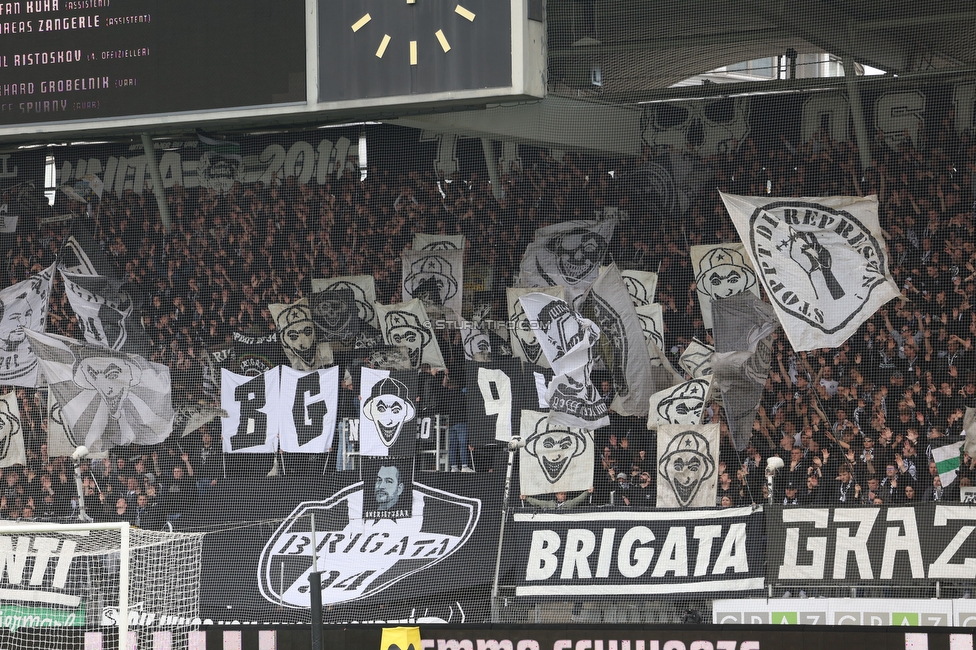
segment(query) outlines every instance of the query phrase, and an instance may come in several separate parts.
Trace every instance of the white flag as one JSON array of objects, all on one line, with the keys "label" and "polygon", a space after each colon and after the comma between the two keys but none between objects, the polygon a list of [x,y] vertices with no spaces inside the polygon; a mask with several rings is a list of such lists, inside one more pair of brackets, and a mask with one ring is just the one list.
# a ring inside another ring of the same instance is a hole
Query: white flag
[{"label": "white flag", "polygon": [[510,287],[506,288],[506,295],[508,307],[508,327],[506,331],[509,333],[512,356],[532,364],[546,368],[550,367],[547,359],[537,338],[536,330],[530,322],[519,298],[530,293],[541,293],[564,300],[564,288],[559,286],[536,289],[514,288]]},{"label": "white flag", "polygon": [[363,367],[360,380],[360,420],[359,435],[361,456],[395,456],[402,457],[413,456],[416,450],[417,424],[415,401],[416,395],[417,372],[378,370]]},{"label": "white flag", "polygon": [[698,378],[712,374],[712,357],[715,349],[702,343],[697,340],[692,340],[679,358],[679,365],[693,378]]},{"label": "white flag", "polygon": [[332,447],[333,437],[336,428],[339,381],[338,376],[338,366],[303,373],[287,367],[281,367],[280,394],[278,398],[280,414],[279,444],[282,451],[304,453],[323,453]]},{"label": "white flag", "polygon": [[333,364],[333,355],[331,345],[326,342],[318,343],[308,298],[304,298],[290,304],[269,304],[268,308],[274,320],[276,331],[284,352],[292,368],[301,371],[313,370]]},{"label": "white flag", "polygon": [[553,424],[546,413],[527,410],[521,410],[520,435],[526,446],[520,450],[520,492],[529,495],[586,490],[593,486],[594,460],[594,444],[592,431]]},{"label": "white flag", "polygon": [[430,320],[422,302],[418,298],[407,302],[391,305],[374,304],[374,308],[381,323],[381,330],[386,344],[405,348],[409,355],[411,367],[418,370],[423,363],[429,364],[432,368],[445,369],[445,363]]},{"label": "white flag", "polygon": [[61,406],[64,421],[76,440],[83,440],[83,444],[96,453],[118,445],[137,444],[151,445],[163,442],[172,432],[174,412],[171,400],[170,370],[167,366],[151,362],[137,355],[124,353],[82,343],[69,338],[26,331],[29,341],[52,392]]},{"label": "white flag", "polygon": [[254,377],[236,374],[221,368],[221,405],[228,415],[222,419],[222,431],[223,451],[229,453],[275,453],[278,449],[279,423],[280,419],[277,406],[277,397],[280,391],[280,367],[276,367]]},{"label": "white flag", "polygon": [[656,393],[651,396],[649,402],[649,413],[647,423],[647,429],[653,429],[662,424],[699,424],[710,392],[711,376],[689,380]]},{"label": "white flag", "polygon": [[0,467],[9,467],[15,465],[26,465],[27,461],[25,447],[24,437],[16,391],[11,391],[0,397]]},{"label": "white flag", "polygon": [[0,384],[33,387],[38,386],[38,359],[31,350],[24,330],[41,331],[45,330],[49,299],[55,267],[53,265],[27,280],[15,284],[0,291]]},{"label": "white flag", "polygon": [[527,247],[520,266],[520,287],[564,286],[567,299],[572,303],[596,279],[617,223],[614,218],[601,221],[568,221],[537,229],[533,240]]},{"label": "white flag", "polygon": [[550,422],[555,425],[584,428],[592,430],[609,425],[609,411],[607,405],[591,381],[591,373],[594,361],[593,348],[600,336],[600,330],[591,320],[583,318],[565,301],[542,293],[530,293],[519,298],[529,320],[538,327],[537,336],[543,352],[549,361],[554,374],[546,393],[546,399],[550,407]]},{"label": "white flag", "polygon": [[441,318],[459,318],[462,310],[463,268],[463,250],[406,250],[401,253],[402,265],[402,300],[406,302],[414,298],[420,299],[429,313]]},{"label": "white flag", "polygon": [[463,251],[465,247],[465,235],[447,235],[433,234],[415,233],[413,238],[412,249],[416,251],[437,251],[456,250]]},{"label": "white flag", "polygon": [[759,287],[756,274],[746,256],[743,243],[706,246],[692,246],[690,252],[698,299],[704,327],[711,330],[713,324],[711,304],[715,300],[748,291],[759,297]]},{"label": "white flag", "polygon": [[890,275],[887,250],[878,221],[877,196],[780,199],[761,197],[745,197],[721,194],[761,282],[794,349],[800,351],[840,346],[883,305],[901,293]]},{"label": "white flag", "polygon": [[681,508],[714,507],[716,499],[720,428],[718,423],[701,425],[662,424],[658,426],[657,441],[658,476],[657,481],[657,508]]},{"label": "white flag", "polygon": [[380,327],[373,305],[376,301],[375,281],[373,275],[359,275],[357,276],[341,276],[325,279],[312,279],[311,283],[313,293],[322,292],[328,290],[348,290],[352,291],[358,310],[358,314],[361,321],[377,329]]}]

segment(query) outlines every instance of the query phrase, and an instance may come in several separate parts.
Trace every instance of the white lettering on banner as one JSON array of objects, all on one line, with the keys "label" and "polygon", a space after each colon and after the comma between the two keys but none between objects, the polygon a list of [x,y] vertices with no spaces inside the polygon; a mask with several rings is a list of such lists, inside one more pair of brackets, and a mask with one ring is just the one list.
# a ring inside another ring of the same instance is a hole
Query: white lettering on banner
[{"label": "white lettering on banner", "polygon": [[[565,533],[565,544],[560,532],[547,529],[533,530],[526,564],[525,581],[550,580],[559,570],[559,581],[592,580],[591,558],[596,555],[596,578],[608,578],[614,559],[619,573],[624,578],[635,579],[644,576],[650,569],[652,577],[723,576],[731,570],[732,574],[748,573],[749,569],[746,551],[746,523],[732,523],[724,536],[720,525],[684,526],[671,526],[657,551],[652,544],[657,538],[650,528],[641,525],[629,528],[620,536],[619,547],[615,547],[617,528],[603,528],[598,542],[595,530],[588,528],[570,528]],[[712,550],[714,541],[722,537],[722,547],[712,563]],[[697,552],[689,556],[689,545],[697,542]]]},{"label": "white lettering on banner", "polygon": [[[960,563],[951,560],[975,530],[976,526],[962,526],[926,572],[915,509],[888,507],[885,521],[892,525],[886,526],[882,551],[872,559],[867,544],[881,511],[874,509],[792,509],[783,511],[783,522],[786,526],[783,561],[778,570],[778,578],[782,580],[822,580],[829,574],[834,580],[845,580],[848,576],[849,558],[853,556],[855,572],[853,579],[866,580],[878,579],[889,580],[894,576],[895,563],[903,552],[913,579],[934,578],[976,578],[976,558],[966,558]],[[950,520],[975,520],[976,514],[965,507],[937,506],[935,514],[934,526],[946,526]],[[813,530],[827,529],[831,513],[835,524],[851,524],[855,526],[839,526],[831,533],[810,534],[809,527],[795,524],[813,524]],[[811,554],[810,564],[799,564],[801,541],[805,552]],[[828,542],[832,533],[835,544],[833,558],[827,555]]]},{"label": "white lettering on banner", "polygon": [[[962,563],[953,563],[951,560],[976,529],[976,526],[968,525],[961,527],[942,553],[929,568],[929,578],[976,579],[976,558],[965,558]],[[935,509],[934,526],[946,526],[950,520],[975,520],[976,516],[970,506],[940,506]]]},{"label": "white lettering on banner", "polygon": [[17,536],[15,548],[12,536],[0,536],[0,584],[20,585],[23,581],[24,573],[28,558],[33,558],[33,565],[28,582],[31,586],[41,586],[44,582],[51,558],[56,555],[57,560],[51,578],[51,585],[56,589],[64,588],[77,543],[70,539],[61,540],[49,537]]}]

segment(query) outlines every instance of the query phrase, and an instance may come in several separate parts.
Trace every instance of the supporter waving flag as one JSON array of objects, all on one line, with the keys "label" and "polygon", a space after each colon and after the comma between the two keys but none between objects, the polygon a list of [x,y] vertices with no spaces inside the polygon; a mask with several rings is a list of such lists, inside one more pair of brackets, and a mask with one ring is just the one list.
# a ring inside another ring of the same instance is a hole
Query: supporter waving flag
[{"label": "supporter waving flag", "polygon": [[879,307],[901,294],[890,274],[888,252],[878,220],[877,196],[780,199],[763,197],[747,197],[722,194],[722,198],[755,269],[794,349],[804,351],[842,345]]},{"label": "supporter waving flag", "polygon": [[114,446],[130,444],[156,444],[165,440],[172,431],[174,412],[171,401],[170,371],[167,366],[150,362],[140,356],[118,352],[103,347],[88,345],[65,337],[26,331],[28,339],[52,392],[61,406],[63,421],[77,439],[95,453]]}]

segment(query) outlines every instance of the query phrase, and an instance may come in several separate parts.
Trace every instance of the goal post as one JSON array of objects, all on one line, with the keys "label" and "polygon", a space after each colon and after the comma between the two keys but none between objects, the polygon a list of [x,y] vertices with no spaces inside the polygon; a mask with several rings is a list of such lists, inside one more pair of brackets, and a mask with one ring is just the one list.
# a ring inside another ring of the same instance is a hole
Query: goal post
[{"label": "goal post", "polygon": [[0,634],[2,647],[15,649],[41,647],[70,648],[85,647],[86,634],[95,633],[103,650],[128,649],[133,635],[167,630],[180,637],[199,626],[199,588],[203,533],[174,533],[150,531],[132,527],[125,523],[12,523],[0,525]]}]

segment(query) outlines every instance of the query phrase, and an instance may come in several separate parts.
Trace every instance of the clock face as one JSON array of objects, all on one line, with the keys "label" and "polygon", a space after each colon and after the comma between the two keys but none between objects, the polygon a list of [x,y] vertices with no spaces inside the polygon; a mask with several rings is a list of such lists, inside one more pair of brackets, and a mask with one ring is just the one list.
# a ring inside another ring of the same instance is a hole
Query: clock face
[{"label": "clock face", "polygon": [[319,0],[319,55],[320,77],[319,101],[327,102],[402,96],[416,96],[435,93],[473,91],[490,88],[504,88],[512,85],[512,52],[511,3],[507,0]]}]

